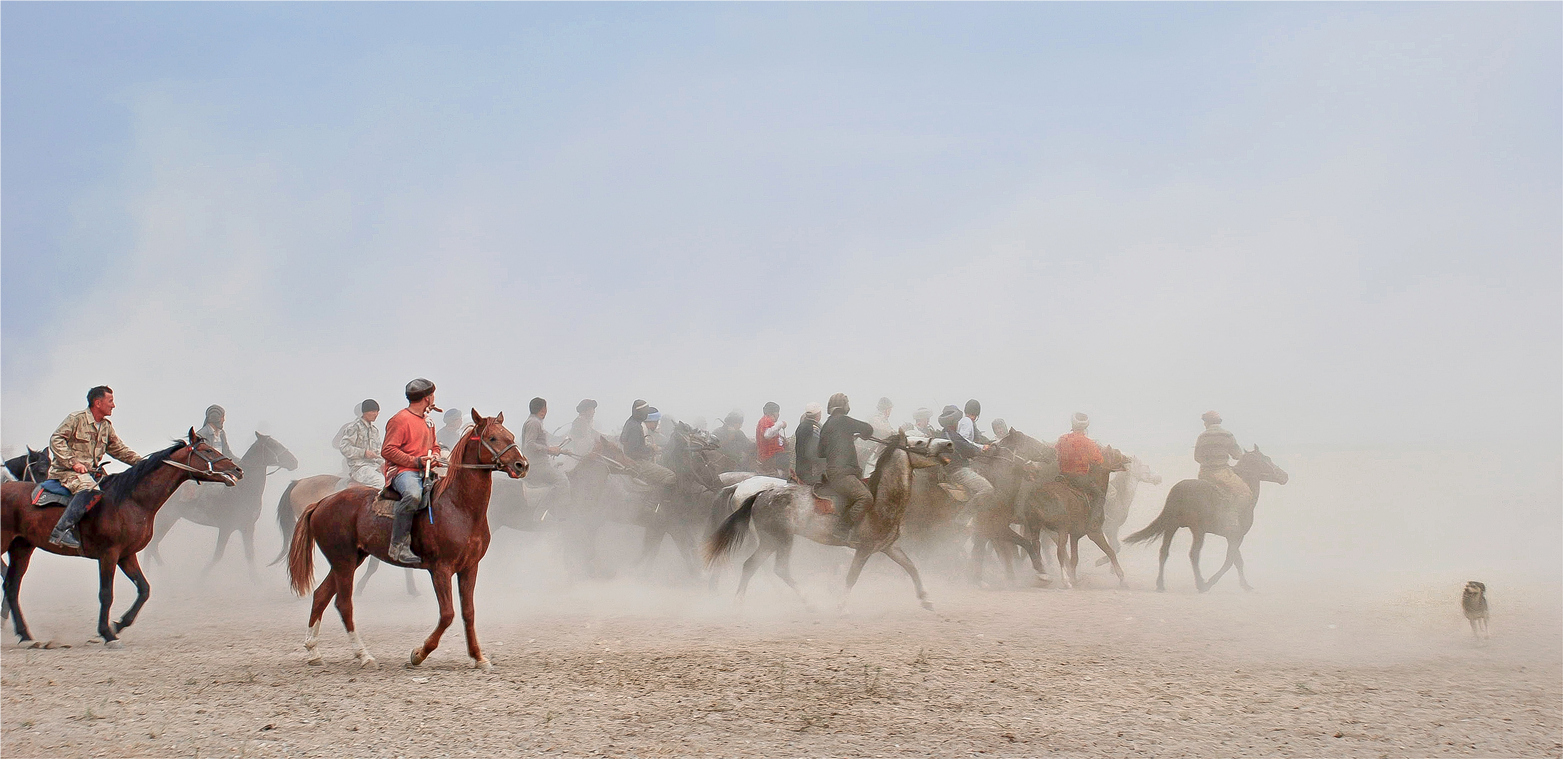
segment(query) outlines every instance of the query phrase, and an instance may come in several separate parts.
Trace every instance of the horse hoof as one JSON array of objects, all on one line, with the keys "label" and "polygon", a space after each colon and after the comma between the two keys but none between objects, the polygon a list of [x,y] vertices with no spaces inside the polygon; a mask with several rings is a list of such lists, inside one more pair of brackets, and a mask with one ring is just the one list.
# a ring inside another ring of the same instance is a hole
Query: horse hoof
[{"label": "horse hoof", "polygon": [[492,663],[486,658],[481,658],[475,661],[475,668],[486,673],[492,671]]},{"label": "horse hoof", "polygon": [[44,643],[36,640],[24,640],[18,643],[20,647],[26,649],[39,649],[44,647]]},{"label": "horse hoof", "polygon": [[319,666],[323,665],[323,658],[318,655],[313,655],[307,659],[306,664],[310,666]]},{"label": "horse hoof", "polygon": [[415,667],[419,665],[426,659],[427,655],[419,649],[413,649],[410,655],[409,662],[410,666]]},{"label": "horse hoof", "polygon": [[117,639],[105,642],[104,645],[105,649],[114,650],[119,650],[123,648],[122,642]]},{"label": "horse hoof", "polygon": [[932,601],[926,599],[921,601],[921,605],[923,609],[930,611],[934,611],[934,606]]},{"label": "horse hoof", "polygon": [[362,669],[378,669],[379,663],[374,657],[364,657],[358,661]]}]

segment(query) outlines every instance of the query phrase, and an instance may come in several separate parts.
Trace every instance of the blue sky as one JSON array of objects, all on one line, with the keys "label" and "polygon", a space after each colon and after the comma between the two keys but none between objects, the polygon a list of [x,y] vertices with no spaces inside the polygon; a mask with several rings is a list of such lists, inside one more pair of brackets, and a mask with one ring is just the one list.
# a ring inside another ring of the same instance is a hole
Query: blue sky
[{"label": "blue sky", "polygon": [[1205,408],[1222,407],[1249,441],[1332,447],[1458,446],[1491,430],[1557,452],[1560,432],[1560,7],[1556,4],[39,4],[3,4],[1,368],[7,443],[38,442],[95,382],[121,390],[121,426],[155,443],[218,400],[238,419],[320,438],[363,395],[392,399],[408,376],[433,376],[454,402],[521,412],[528,397],[599,397],[611,422],[638,396],[689,417],[779,400],[793,417],[804,403],[845,389],[865,412],[881,394],[910,409],[981,397],[992,412],[1041,432],[1064,427],[1072,410],[1093,413],[1103,435],[1147,447],[1187,445]]}]

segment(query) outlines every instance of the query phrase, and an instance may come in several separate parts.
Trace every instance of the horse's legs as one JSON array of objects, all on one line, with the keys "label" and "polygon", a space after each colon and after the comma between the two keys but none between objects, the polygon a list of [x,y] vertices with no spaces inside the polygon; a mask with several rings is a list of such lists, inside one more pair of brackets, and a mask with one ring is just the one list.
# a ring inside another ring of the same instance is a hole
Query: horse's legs
[{"label": "horse's legs", "polygon": [[642,551],[636,563],[638,567],[645,566],[655,559],[662,542],[663,537],[666,531],[660,519],[654,518],[647,526],[644,533]]},{"label": "horse's legs", "polygon": [[1242,538],[1231,547],[1235,570],[1236,568],[1240,585],[1244,591],[1254,591],[1253,587],[1247,582],[1244,569],[1244,563],[1241,553],[1241,548]]},{"label": "horse's legs", "polygon": [[911,560],[899,546],[894,544],[882,551],[904,569],[911,578],[914,584],[917,596],[922,607],[928,610],[933,610],[933,606],[921,581],[920,574]]},{"label": "horse's legs", "polygon": [[357,561],[350,564],[346,562],[340,563],[332,562],[331,574],[336,580],[336,606],[345,628],[355,657],[362,667],[369,668],[376,667],[378,663],[363,643],[357,631],[353,616],[352,577],[356,569]]},{"label": "horse's legs", "polygon": [[873,552],[866,548],[856,548],[847,574],[845,587],[839,609],[845,610],[848,596],[859,577],[867,561]]},{"label": "horse's legs", "polygon": [[669,535],[685,562],[687,569],[692,577],[699,578],[701,573],[699,562],[697,558],[694,536],[687,526],[680,526],[679,530],[671,531]]},{"label": "horse's legs", "polygon": [[1176,530],[1164,533],[1159,555],[1159,568],[1156,586],[1157,591],[1161,592],[1165,592],[1165,567],[1170,553],[1170,549]]},{"label": "horse's legs", "polygon": [[475,661],[475,667],[485,671],[490,670],[492,666],[481,650],[476,633],[474,596],[477,577],[478,565],[475,563],[468,568],[458,573],[458,587],[461,597],[461,609],[469,655]]},{"label": "horse's legs", "polygon": [[981,585],[983,577],[983,567],[985,554],[990,541],[979,533],[974,533],[972,537],[972,543],[970,561],[970,574],[971,582],[975,585]]},{"label": "horse's legs", "polygon": [[213,556],[202,570],[202,576],[208,575],[221,559],[224,554],[226,546],[230,539],[233,529],[226,527],[218,527],[219,532]]},{"label": "horse's legs", "polygon": [[1197,531],[1192,531],[1193,537],[1190,553],[1190,558],[1197,590],[1201,592],[1208,590],[1209,586],[1202,578],[1199,565],[1201,552],[1205,538],[1205,533]]},{"label": "horse's legs", "polygon": [[99,558],[100,589],[99,594],[100,611],[98,629],[99,636],[107,648],[118,648],[117,637],[111,627],[109,618],[114,593],[113,588],[114,578],[118,563],[118,558],[112,555],[106,555]]},{"label": "horse's legs", "polygon": [[792,576],[790,567],[793,536],[787,535],[776,542],[776,558],[774,564],[774,571],[788,586],[795,593],[806,608],[812,607]]},{"label": "horse's legs", "polygon": [[377,558],[370,556],[366,564],[365,574],[360,580],[354,592],[361,595],[364,591],[371,576],[375,574],[382,564]]},{"label": "horse's legs", "polygon": [[247,527],[241,528],[239,530],[242,540],[247,565],[248,575],[252,581],[258,581],[255,560],[254,535],[255,528],[253,523]]},{"label": "horse's legs", "polygon": [[416,576],[416,572],[410,568],[406,568],[404,572],[405,588],[408,595],[414,597],[421,596],[415,582]]},{"label": "horse's legs", "polygon": [[440,610],[439,620],[436,628],[426,639],[424,643],[412,651],[409,662],[415,666],[420,664],[437,648],[442,635],[452,622],[455,616],[452,594],[451,572],[443,567],[431,567],[429,571]]},{"label": "horse's legs", "polygon": [[145,550],[161,566],[164,562],[159,550],[160,543],[166,535],[179,520],[179,516],[171,510],[165,509],[154,520],[154,532]]},{"label": "horse's legs", "polygon": [[772,553],[778,551],[777,539],[768,532],[759,531],[759,544],[754,552],[744,563],[736,596],[738,600],[742,601],[746,593],[748,584],[756,571]]},{"label": "horse's legs", "polygon": [[150,596],[150,584],[146,579],[142,570],[139,565],[139,558],[134,554],[130,554],[121,559],[118,564],[120,569],[134,584],[137,590],[137,596],[134,602],[113,627],[114,632],[118,633],[133,624],[139,612]]},{"label": "horse's legs", "polygon": [[309,665],[320,665],[322,661],[317,648],[321,621],[326,608],[336,594],[338,577],[333,573],[328,573],[314,592],[305,645],[306,651],[308,656],[307,661]]},{"label": "horse's legs", "polygon": [[1058,587],[1068,589],[1073,587],[1073,573],[1070,567],[1069,552],[1069,537],[1065,535],[1056,535],[1054,540],[1059,568],[1059,578]]},{"label": "horse's legs", "polygon": [[1113,571],[1117,577],[1121,588],[1127,587],[1124,573],[1117,559],[1117,553],[1108,538],[1100,531],[1095,531],[1088,534],[1089,538],[1103,551],[1111,565]]},{"label": "horse's legs", "polygon": [[1068,542],[1070,550],[1070,554],[1069,577],[1072,584],[1078,584],[1079,541],[1082,536],[1079,534],[1071,533],[1068,537]]},{"label": "horse's legs", "polygon": [[29,565],[34,546],[20,542],[13,545],[8,552],[10,559],[4,578],[4,601],[9,611],[14,631],[23,645],[32,641],[29,630],[24,620],[19,604],[19,591],[21,580]]},{"label": "horse's legs", "polygon": [[1206,589],[1212,588],[1230,568],[1238,567],[1241,586],[1246,590],[1252,590],[1243,577],[1243,572],[1241,566],[1242,561],[1239,552],[1239,548],[1242,539],[1228,539],[1227,551],[1223,565],[1218,570],[1205,584]]}]

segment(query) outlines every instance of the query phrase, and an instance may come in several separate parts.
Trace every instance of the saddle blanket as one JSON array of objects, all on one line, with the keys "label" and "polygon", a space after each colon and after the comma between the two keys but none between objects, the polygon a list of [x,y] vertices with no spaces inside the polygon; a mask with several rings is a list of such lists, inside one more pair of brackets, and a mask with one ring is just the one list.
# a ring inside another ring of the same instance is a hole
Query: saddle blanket
[{"label": "saddle blanket", "polygon": [[[30,502],[34,507],[43,508],[54,506],[67,506],[73,496],[63,486],[59,486],[57,481],[47,481],[55,484],[55,488],[45,488],[46,484],[41,484],[34,489]],[[88,505],[89,511],[101,501],[101,494],[97,494]],[[65,490],[64,494],[58,493]]]}]

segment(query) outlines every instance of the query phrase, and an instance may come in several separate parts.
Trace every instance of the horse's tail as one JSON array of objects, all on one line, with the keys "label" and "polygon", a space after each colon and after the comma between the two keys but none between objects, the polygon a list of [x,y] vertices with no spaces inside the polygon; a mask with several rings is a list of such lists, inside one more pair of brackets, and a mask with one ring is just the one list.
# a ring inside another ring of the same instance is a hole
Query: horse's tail
[{"label": "horse's tail", "polygon": [[1179,526],[1177,521],[1173,514],[1173,500],[1177,492],[1175,491],[1169,493],[1163,509],[1155,519],[1146,527],[1122,539],[1122,543],[1131,545],[1148,543],[1163,535],[1175,532]]},{"label": "horse's tail", "polygon": [[291,587],[297,595],[302,596],[310,593],[313,583],[313,545],[312,516],[319,504],[319,501],[308,506],[300,516],[294,528],[288,553],[289,557],[288,567]]},{"label": "horse's tail", "polygon": [[704,550],[706,565],[710,567],[741,543],[750,522],[754,503],[765,491],[747,497],[738,510],[732,513],[707,540]]},{"label": "horse's tail", "polygon": [[268,567],[276,565],[288,556],[289,540],[296,524],[291,502],[293,489],[301,481],[293,480],[285,489],[280,498],[277,510],[277,521],[282,538],[282,545],[276,558],[268,563]]}]

